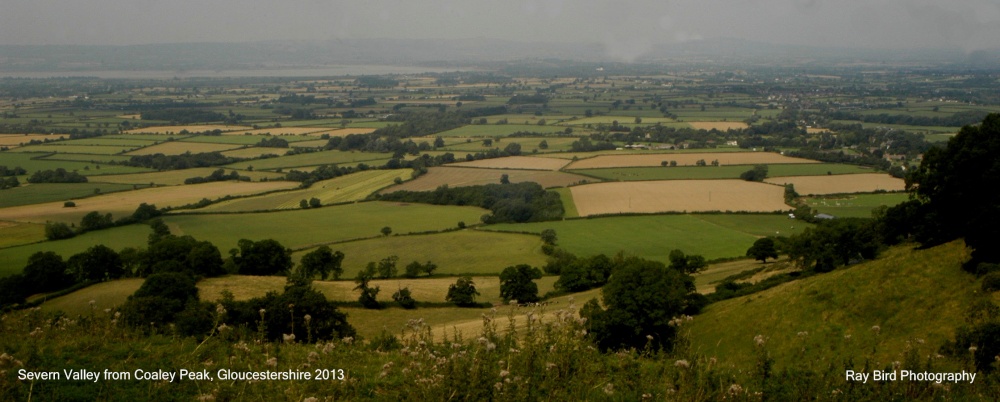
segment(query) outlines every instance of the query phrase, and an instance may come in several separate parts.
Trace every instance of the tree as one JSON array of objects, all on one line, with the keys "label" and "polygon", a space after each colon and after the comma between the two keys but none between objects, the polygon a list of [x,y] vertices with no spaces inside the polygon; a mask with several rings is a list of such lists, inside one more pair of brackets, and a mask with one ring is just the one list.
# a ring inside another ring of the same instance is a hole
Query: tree
[{"label": "tree", "polygon": [[411,291],[407,287],[403,287],[398,290],[392,296],[393,300],[405,309],[412,309],[416,308],[416,301],[412,297]]},{"label": "tree", "polygon": [[315,197],[313,197],[309,199],[309,207],[314,208],[318,208],[322,206],[321,200]]},{"label": "tree", "polygon": [[71,257],[68,261],[68,269],[73,275],[78,282],[93,281],[100,281],[121,278],[124,274],[124,268],[118,253],[106,246],[102,245],[95,245],[82,252]]},{"label": "tree", "polygon": [[686,274],[691,274],[696,273],[708,266],[703,256],[699,255],[686,255],[680,250],[674,249],[669,255],[670,264],[669,267]]},{"label": "tree", "polygon": [[384,258],[378,263],[377,268],[377,273],[379,278],[384,279],[395,277],[397,273],[397,268],[398,256],[393,255],[388,257]]},{"label": "tree", "polygon": [[522,148],[520,144],[515,142],[512,142],[505,146],[504,151],[505,154],[516,156],[521,154]]},{"label": "tree", "polygon": [[380,233],[384,236],[389,236],[392,232],[392,231],[391,227],[388,226],[384,226],[380,231]]},{"label": "tree", "polygon": [[741,173],[740,178],[747,181],[759,182],[763,182],[767,178],[768,170],[768,165],[759,164],[761,165],[756,165],[750,170]]},{"label": "tree", "polygon": [[500,184],[510,184],[509,175],[507,174],[502,174],[500,178]]},{"label": "tree", "polygon": [[583,259],[576,259],[561,268],[560,276],[554,286],[558,289],[569,292],[578,292],[602,286],[607,282],[615,268],[615,263],[609,258],[602,254]]},{"label": "tree", "polygon": [[462,276],[454,284],[450,285],[446,297],[446,301],[451,302],[461,307],[476,306],[475,297],[481,295],[476,289],[472,278],[468,276]]},{"label": "tree", "polygon": [[67,273],[68,266],[59,255],[51,251],[42,252],[40,251],[33,254],[29,257],[27,265],[23,268],[23,277],[28,289],[24,290],[29,294],[43,292],[49,292],[62,289],[72,285],[74,278]]},{"label": "tree", "polygon": [[437,136],[434,141],[433,146],[436,148],[441,148],[445,146],[445,142],[441,136]]},{"label": "tree", "polygon": [[404,276],[407,278],[416,278],[423,270],[423,265],[417,261],[413,261],[405,267]]},{"label": "tree", "polygon": [[49,240],[57,240],[71,238],[75,236],[76,234],[68,225],[62,222],[47,222],[44,229],[45,237]]},{"label": "tree", "polygon": [[972,250],[972,259],[965,268],[975,270],[980,263],[1000,263],[1000,247],[995,247],[995,242],[1000,236],[1000,196],[991,185],[985,183],[1000,183],[1000,160],[996,157],[1000,152],[1000,114],[993,113],[986,116],[982,123],[976,126],[966,126],[956,135],[949,140],[945,148],[934,147],[925,152],[921,165],[906,178],[907,189],[921,201],[922,226],[915,235],[924,246],[931,246],[962,237]]},{"label": "tree", "polygon": [[746,255],[762,262],[765,263],[768,258],[777,259],[778,255],[775,245],[774,240],[768,237],[762,238],[755,241],[753,245],[747,250]]},{"label": "tree", "polygon": [[541,149],[548,149],[549,145],[547,141],[548,140],[541,140],[538,145],[538,148]]},{"label": "tree", "polygon": [[161,328],[167,323],[172,322],[177,314],[184,310],[186,305],[190,302],[198,302],[198,290],[192,277],[184,273],[174,272],[166,272],[151,275],[147,278],[136,292],[130,296],[122,308],[125,321],[132,325],[148,328],[151,323]]},{"label": "tree", "polygon": [[299,207],[303,209],[308,209],[309,207],[307,200],[303,199],[301,199],[299,203]]},{"label": "tree", "polygon": [[255,242],[247,239],[241,239],[238,243],[238,254],[232,256],[240,274],[249,275],[278,275],[286,273],[293,265],[290,255],[290,251],[274,239],[266,239]]},{"label": "tree", "polygon": [[112,215],[110,213],[103,215],[96,211],[93,211],[83,216],[80,223],[80,231],[83,232],[102,229],[113,225]]},{"label": "tree", "polygon": [[623,260],[601,292],[605,309],[595,298],[588,301],[581,310],[580,315],[585,318],[588,331],[602,351],[626,348],[642,349],[647,346],[658,349],[671,347],[676,334],[676,328],[670,324],[671,320],[682,313],[688,305],[686,295],[694,290],[694,283],[690,275],[675,269],[669,269],[660,262],[631,257]]},{"label": "tree", "polygon": [[343,269],[341,265],[345,255],[339,251],[333,252],[330,247],[324,245],[304,255],[300,261],[300,265],[303,275],[308,278],[318,275],[325,281],[332,273],[332,277],[335,281],[342,275]]},{"label": "tree", "polygon": [[376,298],[380,290],[380,286],[370,287],[369,285],[370,281],[375,278],[376,270],[376,263],[370,262],[365,269],[359,271],[355,279],[356,286],[353,290],[360,290],[359,302],[360,302],[364,308],[375,309],[382,307]]},{"label": "tree", "polygon": [[133,213],[131,216],[134,220],[138,222],[142,222],[162,215],[162,211],[156,208],[154,204],[141,203]]},{"label": "tree", "polygon": [[557,240],[557,235],[555,229],[544,229],[541,233],[541,238],[544,243],[551,245],[555,245]]},{"label": "tree", "polygon": [[516,300],[521,303],[531,303],[539,301],[538,292],[538,287],[532,280],[542,278],[542,273],[539,269],[526,264],[521,264],[516,266],[509,266],[502,271],[500,275],[501,286],[500,291],[501,296],[504,301]]}]

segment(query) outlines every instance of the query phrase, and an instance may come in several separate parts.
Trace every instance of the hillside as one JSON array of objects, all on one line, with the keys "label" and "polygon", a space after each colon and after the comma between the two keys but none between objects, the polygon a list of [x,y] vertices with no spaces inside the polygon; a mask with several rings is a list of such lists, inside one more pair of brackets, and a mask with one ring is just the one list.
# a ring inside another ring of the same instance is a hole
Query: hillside
[{"label": "hillside", "polygon": [[[911,250],[911,246],[901,246],[889,250],[877,260],[779,286],[756,294],[724,301],[709,306],[689,327],[693,352],[716,357],[734,367],[752,367],[755,358],[753,344],[756,335],[767,337],[767,346],[779,369],[799,365],[838,364],[851,358],[860,366],[875,348],[873,366],[879,367],[901,358],[908,342],[914,342],[922,352],[933,354],[946,340],[954,337],[956,327],[962,325],[966,310],[980,296],[977,279],[961,270],[960,265],[969,255],[961,240],[925,250]],[[805,354],[811,358],[797,360]]]}]

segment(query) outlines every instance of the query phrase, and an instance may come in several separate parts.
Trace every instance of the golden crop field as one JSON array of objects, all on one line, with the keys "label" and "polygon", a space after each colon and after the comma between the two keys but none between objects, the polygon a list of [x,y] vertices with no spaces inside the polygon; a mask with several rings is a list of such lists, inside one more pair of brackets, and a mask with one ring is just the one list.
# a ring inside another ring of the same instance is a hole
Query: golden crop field
[{"label": "golden crop field", "polygon": [[599,183],[570,187],[573,199],[580,216],[626,213],[692,212],[725,211],[769,212],[791,209],[784,202],[784,189],[780,186],[737,180],[671,180],[669,181],[644,181]]},{"label": "golden crop field", "polygon": [[236,144],[199,143],[193,142],[170,141],[165,142],[126,153],[126,155],[151,155],[155,154],[174,155],[180,155],[187,152],[194,153],[198,153],[217,152],[230,150],[242,147],[242,145]]},{"label": "golden crop field", "polygon": [[374,132],[377,128],[369,128],[360,127],[356,128],[345,128],[326,131],[323,131],[316,134],[315,135],[329,134],[331,136],[346,136],[350,134],[368,134]]},{"label": "golden crop field", "polygon": [[687,122],[695,129],[710,130],[715,129],[720,131],[744,129],[748,127],[747,123],[741,122],[731,122],[715,121],[713,122]]},{"label": "golden crop field", "polygon": [[159,208],[192,204],[204,198],[213,199],[229,195],[237,196],[255,194],[296,187],[299,183],[282,181],[266,182],[242,182],[229,181],[190,185],[161,187],[114,193],[74,200],[76,207],[65,208],[62,201],[11,207],[0,209],[0,220],[42,223],[49,221],[58,221],[70,223],[78,223],[83,215],[96,210],[102,214],[111,213],[115,219],[131,215],[141,203],[155,204]]},{"label": "golden crop field", "polygon": [[385,189],[382,193],[404,190],[409,191],[431,191],[443,185],[454,187],[500,183],[500,175],[507,174],[511,183],[526,182],[535,182],[546,188],[553,187],[563,187],[586,180],[592,180],[587,177],[563,172],[534,170],[495,169],[469,168],[465,167],[444,166],[429,168],[427,173],[411,181]]},{"label": "golden crop field", "polygon": [[[769,152],[716,152],[714,153],[672,153],[652,154],[602,155],[587,159],[579,160],[570,164],[567,169],[582,169],[624,167],[655,166],[661,166],[663,161],[676,161],[679,166],[695,166],[698,160],[703,160],[710,165],[712,161],[718,160],[720,165],[743,165],[792,163],[796,164],[805,163],[820,163],[813,160],[791,157]],[[709,169],[713,166],[705,166]]]},{"label": "golden crop field", "polygon": [[558,170],[567,164],[565,160],[550,158],[544,158],[525,156],[511,156],[509,157],[497,158],[455,163],[449,166],[498,169],[519,169],[542,170]]},{"label": "golden crop field", "polygon": [[185,130],[192,133],[208,131],[220,130],[224,132],[237,131],[245,132],[254,128],[246,126],[224,125],[178,125],[176,126],[156,126],[129,130],[123,133],[128,134],[177,134]]},{"label": "golden crop field", "polygon": [[905,181],[883,173],[868,173],[864,174],[813,176],[801,176],[779,177],[766,179],[765,182],[777,184],[793,184],[797,193],[803,195],[818,195],[848,193],[863,193],[879,191],[903,191],[905,187]]},{"label": "golden crop field", "polygon": [[372,170],[357,172],[344,176],[314,183],[310,188],[277,193],[226,201],[203,208],[202,211],[224,212],[257,211],[279,209],[298,209],[300,201],[318,198],[325,205],[337,203],[363,200],[379,189],[391,185],[397,177],[403,179],[410,176],[410,170],[399,169],[397,170]]}]

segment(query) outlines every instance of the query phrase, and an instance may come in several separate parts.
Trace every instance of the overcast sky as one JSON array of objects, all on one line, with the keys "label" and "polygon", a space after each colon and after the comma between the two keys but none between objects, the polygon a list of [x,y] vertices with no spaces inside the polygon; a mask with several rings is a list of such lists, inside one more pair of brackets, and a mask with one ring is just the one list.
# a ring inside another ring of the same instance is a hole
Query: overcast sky
[{"label": "overcast sky", "polygon": [[967,51],[1000,47],[1000,0],[652,0],[630,1],[569,0],[368,0],[3,0],[0,10],[0,44],[133,44],[199,42],[242,42],[275,39],[402,38],[495,38],[521,41],[592,42],[605,44],[610,54],[636,55],[654,44],[705,38],[738,38],[772,43],[871,48],[960,48]]}]

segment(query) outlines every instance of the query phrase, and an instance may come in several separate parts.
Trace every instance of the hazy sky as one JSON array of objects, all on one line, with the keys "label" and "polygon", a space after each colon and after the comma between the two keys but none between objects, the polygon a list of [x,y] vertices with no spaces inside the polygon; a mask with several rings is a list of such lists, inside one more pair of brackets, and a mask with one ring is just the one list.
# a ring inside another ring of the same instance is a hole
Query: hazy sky
[{"label": "hazy sky", "polygon": [[473,37],[508,39],[520,41],[593,42],[605,44],[610,55],[633,56],[654,44],[705,38],[739,38],[773,43],[876,48],[960,48],[966,50],[1000,47],[1000,0],[652,0],[630,1],[566,0],[368,0],[4,0],[0,10],[0,44],[129,44],[193,42],[239,42],[278,39],[397,38],[442,38]]}]

